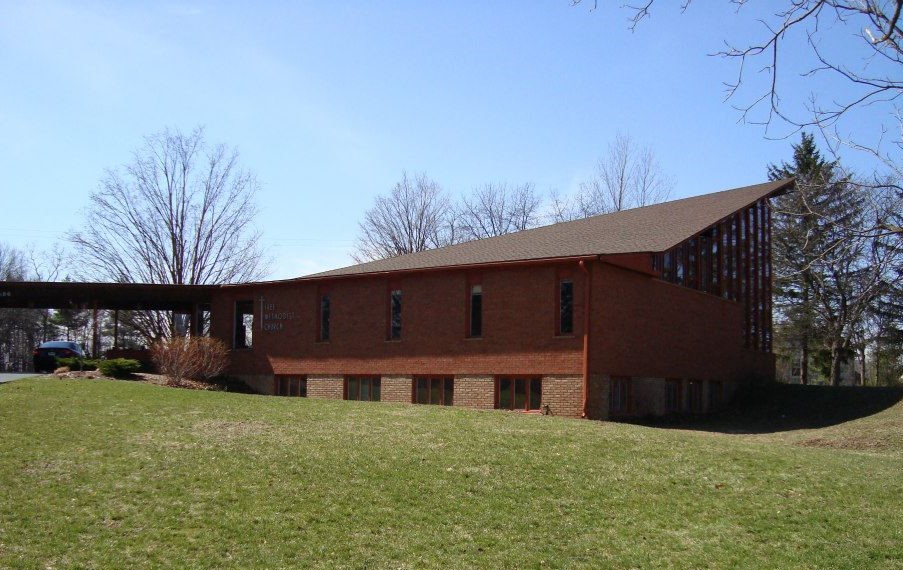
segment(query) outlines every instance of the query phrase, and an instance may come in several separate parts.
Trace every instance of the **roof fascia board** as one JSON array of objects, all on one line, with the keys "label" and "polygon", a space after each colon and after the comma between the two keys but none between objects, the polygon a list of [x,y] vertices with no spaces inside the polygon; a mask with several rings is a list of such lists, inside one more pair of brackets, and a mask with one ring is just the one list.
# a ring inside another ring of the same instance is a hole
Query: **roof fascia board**
[{"label": "roof fascia board", "polygon": [[299,278],[285,280],[267,281],[222,285],[224,289],[244,288],[253,287],[288,286],[296,284],[358,279],[428,273],[477,270],[493,267],[514,267],[538,265],[546,265],[571,262],[590,261],[600,259],[600,255],[576,256],[541,258],[525,260],[499,261],[472,264],[450,265],[433,267],[391,270],[374,272]]}]

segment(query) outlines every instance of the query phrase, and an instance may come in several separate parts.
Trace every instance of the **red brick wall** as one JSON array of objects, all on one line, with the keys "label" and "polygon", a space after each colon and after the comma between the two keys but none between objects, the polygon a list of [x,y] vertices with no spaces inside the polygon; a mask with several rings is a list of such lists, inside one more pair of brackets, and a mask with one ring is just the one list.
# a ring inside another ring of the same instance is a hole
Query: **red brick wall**
[{"label": "red brick wall", "polygon": [[460,376],[455,378],[454,383],[454,405],[465,407],[483,409],[492,409],[495,405],[495,381],[493,376]]},{"label": "red brick wall", "polygon": [[[555,264],[480,271],[483,294],[483,337],[469,340],[464,334],[467,300],[466,273],[457,271],[405,275],[392,280],[403,290],[402,337],[400,341],[386,341],[387,297],[388,280],[383,277],[343,279],[328,283],[331,305],[330,342],[316,343],[317,283],[300,283],[228,288],[216,295],[212,308],[212,334],[231,343],[235,300],[254,300],[255,326],[252,350],[233,350],[230,373],[415,375],[420,374],[579,374],[582,366],[582,315],[583,283],[573,262],[575,288],[575,335],[555,337],[557,281]],[[260,331],[260,295],[276,308],[265,313],[291,314],[292,318],[279,321],[283,329],[274,332]]]},{"label": "red brick wall", "polygon": [[582,376],[543,376],[542,381],[542,406],[548,405],[550,414],[570,417],[580,417],[582,410],[583,385]]},{"label": "red brick wall", "polygon": [[[212,333],[232,344],[235,300],[254,300],[255,321],[253,350],[232,350],[231,374],[261,377],[274,374],[307,374],[310,397],[342,398],[342,375],[361,374],[381,376],[383,401],[411,402],[411,376],[420,374],[455,375],[455,405],[476,408],[494,408],[496,375],[542,375],[543,401],[555,415],[579,416],[582,410],[583,315],[585,276],[574,262],[480,270],[477,274],[455,270],[393,276],[393,286],[402,289],[402,339],[386,341],[388,279],[382,275],[310,283],[300,282],[224,288],[213,300]],[[607,419],[610,375],[655,379],[674,378],[724,381],[726,398],[733,391],[732,381],[773,376],[773,356],[742,349],[742,306],[706,294],[658,281],[645,274],[607,264],[593,263],[591,339],[589,418]],[[566,272],[574,282],[574,335],[556,336],[558,276]],[[476,276],[483,289],[483,338],[466,339],[467,282]],[[317,342],[317,286],[328,288],[331,301],[330,342]],[[636,408],[654,413],[660,407],[657,383],[651,381],[636,392],[644,401]],[[260,330],[262,295],[267,324],[278,330]]]},{"label": "red brick wall", "polygon": [[339,375],[325,376],[319,375],[317,376],[308,376],[307,383],[307,394],[309,398],[330,399],[343,399],[344,395],[344,377]]},{"label": "red brick wall", "polygon": [[704,380],[742,380],[754,376],[762,379],[773,377],[773,359],[772,355],[743,349],[742,308],[739,302],[726,301],[708,294],[663,282],[635,272],[603,264],[594,272],[591,368],[595,373],[636,377],[673,378],[694,378]]},{"label": "red brick wall", "polygon": [[388,402],[411,403],[412,399],[412,376],[382,376],[380,383],[380,397],[381,401]]}]

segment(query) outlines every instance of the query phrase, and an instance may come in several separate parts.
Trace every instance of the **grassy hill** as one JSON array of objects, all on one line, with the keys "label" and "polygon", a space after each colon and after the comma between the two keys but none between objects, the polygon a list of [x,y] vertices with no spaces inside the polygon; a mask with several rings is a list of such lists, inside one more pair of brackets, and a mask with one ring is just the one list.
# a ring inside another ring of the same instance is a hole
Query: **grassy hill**
[{"label": "grassy hill", "polygon": [[21,568],[380,568],[469,567],[534,568],[903,568],[903,407],[898,396],[846,418],[800,425],[789,431],[759,430],[787,399],[788,411],[811,408],[812,393],[782,393],[702,424],[656,427],[447,408],[281,398],[173,389],[139,383],[40,378],[0,386],[0,567]]}]

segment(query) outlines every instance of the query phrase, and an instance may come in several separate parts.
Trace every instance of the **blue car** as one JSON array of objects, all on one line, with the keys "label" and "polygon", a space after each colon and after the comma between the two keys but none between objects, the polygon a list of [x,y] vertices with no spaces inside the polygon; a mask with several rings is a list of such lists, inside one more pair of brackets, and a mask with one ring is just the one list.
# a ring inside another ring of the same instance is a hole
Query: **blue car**
[{"label": "blue car", "polygon": [[33,352],[34,372],[42,372],[47,371],[51,372],[57,368],[57,358],[76,358],[83,359],[85,355],[83,350],[77,343],[69,341],[51,341],[40,344]]}]

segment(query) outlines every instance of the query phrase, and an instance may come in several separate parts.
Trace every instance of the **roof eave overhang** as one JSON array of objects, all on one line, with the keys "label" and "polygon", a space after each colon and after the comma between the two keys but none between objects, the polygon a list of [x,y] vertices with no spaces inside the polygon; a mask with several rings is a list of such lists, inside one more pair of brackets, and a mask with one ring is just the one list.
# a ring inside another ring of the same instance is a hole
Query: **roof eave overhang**
[{"label": "roof eave overhang", "polygon": [[452,271],[477,271],[489,268],[500,268],[558,264],[563,263],[577,263],[597,260],[606,257],[597,253],[577,256],[556,257],[501,261],[416,268],[400,269],[381,271],[333,275],[316,275],[285,280],[267,281],[224,285],[223,288],[242,288],[266,286],[282,286],[295,284],[371,278],[416,274],[433,273]]},{"label": "roof eave overhang", "polygon": [[698,231],[686,236],[670,245],[659,252],[654,253],[663,253],[679,245],[688,239],[709,228],[716,226],[720,224],[735,214],[748,208],[757,202],[763,199],[770,199],[784,194],[791,190],[795,184],[795,178],[787,178],[785,182],[771,191],[760,196],[739,208],[736,209],[721,218]]}]

